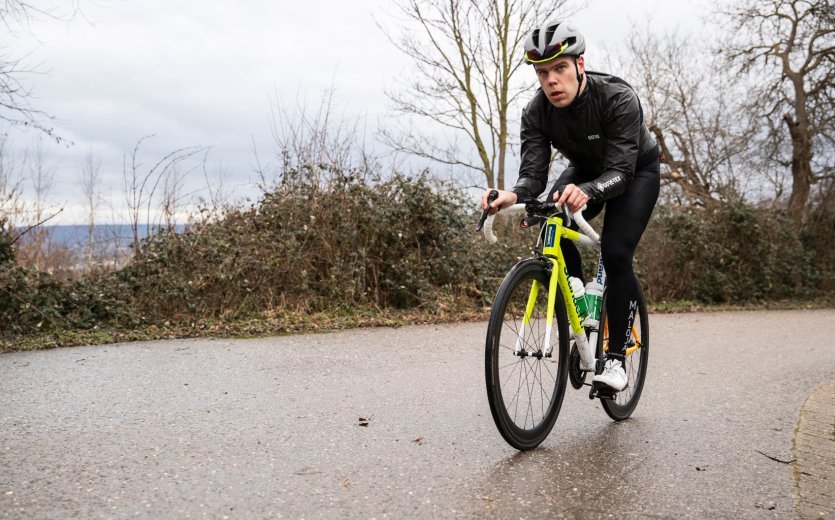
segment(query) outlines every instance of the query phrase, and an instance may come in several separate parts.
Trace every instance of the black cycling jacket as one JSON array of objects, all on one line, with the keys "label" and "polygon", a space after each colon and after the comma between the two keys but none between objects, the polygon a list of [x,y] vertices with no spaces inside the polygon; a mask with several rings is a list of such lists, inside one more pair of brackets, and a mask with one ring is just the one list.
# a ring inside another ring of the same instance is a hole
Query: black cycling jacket
[{"label": "black cycling jacket", "polygon": [[624,192],[634,175],[636,167],[644,166],[658,159],[657,143],[644,124],[642,109],[636,93],[624,80],[611,75],[586,71],[587,89],[567,108],[558,109],[552,105],[541,88],[523,111],[521,123],[521,162],[519,178],[513,190],[520,198],[536,197],[546,189],[552,146],[561,152],[569,161],[570,177],[581,182],[576,183],[594,203],[612,198]]}]

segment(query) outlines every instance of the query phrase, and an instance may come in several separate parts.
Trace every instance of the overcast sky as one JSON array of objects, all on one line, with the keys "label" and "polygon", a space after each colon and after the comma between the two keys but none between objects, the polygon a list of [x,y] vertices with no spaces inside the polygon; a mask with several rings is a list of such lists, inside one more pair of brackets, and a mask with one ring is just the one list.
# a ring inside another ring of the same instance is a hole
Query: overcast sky
[{"label": "overcast sky", "polygon": [[[68,23],[51,20],[35,21],[30,32],[20,31],[0,38],[3,55],[26,56],[25,63],[43,72],[23,78],[34,90],[36,107],[56,116],[55,132],[74,144],[68,146],[46,145],[56,171],[52,202],[67,207],[59,223],[83,223],[77,174],[84,154],[91,149],[102,160],[103,194],[118,206],[123,154],[142,136],[156,134],[143,148],[148,163],[177,148],[198,145],[213,147],[208,159],[213,170],[222,163],[238,196],[254,195],[253,140],[264,155],[271,154],[269,112],[276,96],[289,105],[304,97],[315,103],[324,91],[334,86],[337,106],[347,116],[364,117],[371,131],[387,108],[383,90],[409,71],[409,63],[386,39],[374,22],[387,23],[386,2],[376,0],[303,2],[251,0],[228,2],[141,0],[115,0],[105,3],[82,3],[85,18]],[[706,0],[589,0],[589,6],[573,18],[588,40],[587,60],[593,65],[606,49],[613,49],[627,38],[631,19],[641,21],[651,17],[660,29],[687,32],[700,26]],[[35,133],[1,126],[19,153],[30,142]]]}]

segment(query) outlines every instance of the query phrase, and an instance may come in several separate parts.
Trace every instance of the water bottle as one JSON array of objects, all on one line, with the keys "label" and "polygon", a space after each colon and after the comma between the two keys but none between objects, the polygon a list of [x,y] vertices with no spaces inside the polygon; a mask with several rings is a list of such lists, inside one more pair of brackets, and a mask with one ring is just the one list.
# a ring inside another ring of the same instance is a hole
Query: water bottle
[{"label": "water bottle", "polygon": [[583,323],[584,326],[596,329],[599,325],[600,316],[602,305],[603,286],[596,281],[592,281],[585,285],[585,293],[586,305],[588,312],[587,316]]},{"label": "water bottle", "polygon": [[587,305],[585,289],[581,280],[575,277],[569,277],[569,283],[577,312],[582,321],[587,316]]}]

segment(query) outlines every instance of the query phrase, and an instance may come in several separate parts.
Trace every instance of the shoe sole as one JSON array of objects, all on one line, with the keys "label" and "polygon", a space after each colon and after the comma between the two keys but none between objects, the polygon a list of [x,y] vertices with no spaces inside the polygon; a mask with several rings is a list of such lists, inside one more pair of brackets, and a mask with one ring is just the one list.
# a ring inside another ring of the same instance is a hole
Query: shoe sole
[{"label": "shoe sole", "polygon": [[[601,391],[607,391],[610,393],[615,394],[622,390],[618,390],[611,386],[607,383],[602,381],[592,381],[592,385],[596,390]],[[624,385],[624,389],[629,385]]]}]

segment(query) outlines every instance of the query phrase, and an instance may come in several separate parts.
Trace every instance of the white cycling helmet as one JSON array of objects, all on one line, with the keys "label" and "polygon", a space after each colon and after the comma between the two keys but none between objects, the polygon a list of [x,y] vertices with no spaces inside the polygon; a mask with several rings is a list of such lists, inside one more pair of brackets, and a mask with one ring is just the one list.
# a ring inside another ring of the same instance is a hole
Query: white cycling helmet
[{"label": "white cycling helmet", "polygon": [[572,23],[561,21],[548,21],[539,28],[533,30],[525,42],[525,61],[530,64],[542,63],[563,55],[570,56],[581,56],[585,51],[585,40],[583,36]]}]

